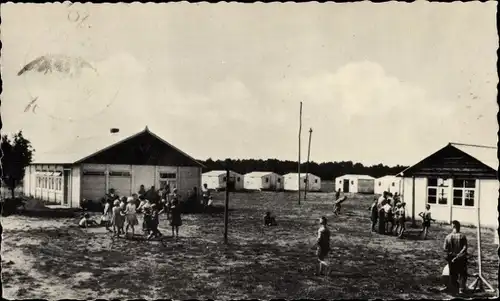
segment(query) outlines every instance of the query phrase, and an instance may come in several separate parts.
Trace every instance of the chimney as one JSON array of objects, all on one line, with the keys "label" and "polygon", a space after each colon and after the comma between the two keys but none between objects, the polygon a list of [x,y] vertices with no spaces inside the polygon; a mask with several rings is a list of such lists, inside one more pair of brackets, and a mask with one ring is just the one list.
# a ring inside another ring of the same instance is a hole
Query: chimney
[{"label": "chimney", "polygon": [[119,132],[119,129],[117,128],[111,128],[110,131],[111,134],[115,134]]}]

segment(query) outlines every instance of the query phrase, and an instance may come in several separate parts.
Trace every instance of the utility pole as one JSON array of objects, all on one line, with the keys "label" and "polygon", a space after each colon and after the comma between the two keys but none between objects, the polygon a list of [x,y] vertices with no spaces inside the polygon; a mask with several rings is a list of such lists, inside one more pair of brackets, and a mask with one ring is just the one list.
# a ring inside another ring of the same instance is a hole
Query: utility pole
[{"label": "utility pole", "polygon": [[307,159],[306,170],[306,187],[304,193],[304,201],[306,201],[307,193],[307,192],[309,188],[309,172],[308,174],[309,168],[310,154],[311,142],[311,138],[313,130],[310,127],[309,134],[308,153]]},{"label": "utility pole", "polygon": [[301,180],[300,175],[301,155],[301,140],[302,120],[302,102],[300,102],[299,121],[299,131],[298,142],[299,146],[298,153],[298,202],[300,206],[301,195],[300,194]]},{"label": "utility pole", "polygon": [[230,179],[230,175],[229,166],[226,166],[226,184],[225,199],[224,218],[224,243],[227,244],[228,242],[228,213],[229,199],[229,195],[230,183],[231,183]]}]

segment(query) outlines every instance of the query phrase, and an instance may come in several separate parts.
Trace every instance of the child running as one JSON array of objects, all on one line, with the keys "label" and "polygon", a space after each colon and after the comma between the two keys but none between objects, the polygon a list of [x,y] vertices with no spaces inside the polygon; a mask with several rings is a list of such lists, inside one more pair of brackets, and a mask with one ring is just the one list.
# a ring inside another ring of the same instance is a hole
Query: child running
[{"label": "child running", "polygon": [[132,196],[127,199],[127,203],[125,211],[126,223],[125,233],[128,234],[128,230],[130,226],[132,233],[132,238],[135,234],[135,226],[138,225],[138,222],[136,214],[136,205],[134,204],[134,200]]},{"label": "child running", "polygon": [[423,239],[426,240],[431,222],[431,221],[435,221],[435,220],[431,218],[430,206],[428,203],[426,206],[426,210],[423,212],[419,213],[419,215],[423,220],[422,225],[422,229],[421,234],[425,234],[424,235]]}]

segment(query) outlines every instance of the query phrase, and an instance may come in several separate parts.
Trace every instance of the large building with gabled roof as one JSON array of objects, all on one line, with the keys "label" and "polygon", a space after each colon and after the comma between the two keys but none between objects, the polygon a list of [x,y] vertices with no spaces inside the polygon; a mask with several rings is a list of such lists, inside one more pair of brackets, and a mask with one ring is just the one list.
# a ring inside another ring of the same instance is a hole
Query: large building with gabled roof
[{"label": "large building with gabled roof", "polygon": [[97,200],[103,197],[108,190],[113,188],[119,196],[128,196],[138,191],[142,184],[147,191],[153,185],[157,190],[167,184],[171,187],[177,187],[182,196],[186,196],[196,187],[201,188],[201,174],[203,165],[190,156],[164,140],[152,132],[147,128],[132,135],[124,135],[119,133],[83,138],[77,138],[70,143],[59,147],[51,152],[35,154],[32,164],[27,167],[23,183],[25,195],[69,207],[79,207],[81,199]]},{"label": "large building with gabled roof", "polygon": [[498,213],[497,209],[499,194],[499,183],[497,175],[497,170],[499,165],[497,147],[455,143],[450,143],[397,175],[403,179],[402,196],[411,217],[418,218],[418,213],[424,211],[426,205],[430,204],[433,218],[439,221],[449,223],[453,220],[457,220],[464,224],[477,225],[479,211],[481,226],[488,227],[498,227]]}]

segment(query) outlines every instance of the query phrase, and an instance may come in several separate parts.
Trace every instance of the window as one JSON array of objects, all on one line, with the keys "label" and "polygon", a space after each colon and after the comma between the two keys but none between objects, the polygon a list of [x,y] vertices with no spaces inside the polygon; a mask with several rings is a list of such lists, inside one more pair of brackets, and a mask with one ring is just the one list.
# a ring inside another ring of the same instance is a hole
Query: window
[{"label": "window", "polygon": [[453,179],[453,206],[461,206],[472,207],[474,206],[475,188],[475,180]]},{"label": "window", "polygon": [[307,179],[304,179],[304,183],[307,183]]},{"label": "window", "polygon": [[163,179],[176,179],[176,173],[160,173],[160,178]]},{"label": "window", "polygon": [[281,178],[278,178],[277,181],[279,183],[281,183]]},{"label": "window", "polygon": [[240,177],[237,177],[237,182],[240,182]]},{"label": "window", "polygon": [[265,179],[266,184],[267,183],[269,182],[269,178],[267,176]]},{"label": "window", "polygon": [[381,186],[381,182],[379,180],[378,185]]},{"label": "window", "polygon": [[226,176],[223,177],[223,182],[226,182],[227,180]]},{"label": "window", "polygon": [[339,184],[342,184],[342,181],[339,181]]},{"label": "window", "polygon": [[396,186],[395,185],[395,184],[396,183],[392,182],[392,187]]},{"label": "window", "polygon": [[105,176],[105,172],[103,171],[84,171],[83,174],[86,175],[102,176]]},{"label": "window", "polygon": [[112,171],[110,173],[109,171],[109,176],[120,177],[130,177],[131,175],[131,173],[127,171],[124,172]]},{"label": "window", "polygon": [[351,181],[351,185],[354,185],[354,183],[355,182]]},{"label": "window", "polygon": [[319,180],[315,179],[315,183],[318,183],[318,181]]},{"label": "window", "polygon": [[437,204],[444,205],[448,204],[448,182],[441,178],[428,178],[427,185],[427,204]]}]

